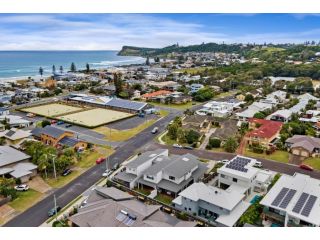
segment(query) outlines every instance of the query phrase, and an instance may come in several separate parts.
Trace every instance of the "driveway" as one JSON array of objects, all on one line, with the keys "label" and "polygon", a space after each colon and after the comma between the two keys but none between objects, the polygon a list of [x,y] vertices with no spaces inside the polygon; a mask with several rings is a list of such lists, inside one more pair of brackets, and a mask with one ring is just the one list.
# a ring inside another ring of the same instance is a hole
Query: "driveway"
[{"label": "driveway", "polygon": [[205,138],[204,140],[200,146],[199,149],[200,149],[204,150],[208,144],[211,136],[216,130],[216,128],[212,128],[205,134]]},{"label": "driveway", "polygon": [[53,189],[39,176],[34,177],[32,180],[31,179],[28,183],[29,187],[41,193],[46,193],[50,191],[51,190]]}]

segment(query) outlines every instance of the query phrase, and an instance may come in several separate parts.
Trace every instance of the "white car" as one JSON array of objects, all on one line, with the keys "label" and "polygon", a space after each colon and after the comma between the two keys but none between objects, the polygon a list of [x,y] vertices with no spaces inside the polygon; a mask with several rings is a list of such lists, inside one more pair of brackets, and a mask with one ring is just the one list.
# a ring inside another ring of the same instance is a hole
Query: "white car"
[{"label": "white car", "polygon": [[25,184],[22,184],[14,187],[16,191],[27,191],[29,188],[29,186]]},{"label": "white car", "polygon": [[178,144],[173,144],[173,147],[178,148],[183,148],[183,146]]},{"label": "white car", "polygon": [[108,177],[112,172],[112,170],[108,169],[101,175],[104,177]]},{"label": "white car", "polygon": [[262,168],[263,166],[261,162],[257,161],[254,165],[254,167]]},{"label": "white car", "polygon": [[230,161],[226,159],[224,160],[219,161],[216,163],[221,163],[225,164],[229,162]]}]

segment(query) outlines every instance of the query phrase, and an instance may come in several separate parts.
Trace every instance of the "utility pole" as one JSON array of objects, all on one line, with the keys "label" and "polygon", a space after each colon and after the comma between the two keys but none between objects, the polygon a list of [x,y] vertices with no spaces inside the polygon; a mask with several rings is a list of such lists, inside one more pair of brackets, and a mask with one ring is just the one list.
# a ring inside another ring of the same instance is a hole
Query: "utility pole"
[{"label": "utility pole", "polygon": [[53,164],[54,174],[55,180],[57,180],[57,176],[56,172],[55,161],[56,156],[54,154],[50,154],[50,156],[54,157],[52,159]]}]

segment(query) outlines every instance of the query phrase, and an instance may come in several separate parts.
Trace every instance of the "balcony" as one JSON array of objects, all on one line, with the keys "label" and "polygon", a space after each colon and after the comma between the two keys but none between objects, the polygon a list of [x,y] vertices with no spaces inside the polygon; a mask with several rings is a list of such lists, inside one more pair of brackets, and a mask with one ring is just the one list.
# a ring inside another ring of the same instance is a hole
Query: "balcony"
[{"label": "balcony", "polygon": [[280,223],[284,223],[285,221],[285,216],[280,215],[277,213],[276,213],[269,211],[269,209],[265,207],[263,210],[264,215],[269,219],[273,220]]}]

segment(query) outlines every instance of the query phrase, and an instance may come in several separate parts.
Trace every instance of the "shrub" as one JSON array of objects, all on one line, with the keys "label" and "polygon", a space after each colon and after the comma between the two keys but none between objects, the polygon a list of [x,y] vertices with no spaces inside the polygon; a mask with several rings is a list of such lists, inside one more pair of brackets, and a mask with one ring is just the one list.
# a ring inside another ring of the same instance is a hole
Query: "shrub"
[{"label": "shrub", "polygon": [[209,140],[209,144],[208,145],[213,148],[219,148],[221,145],[221,140],[217,138],[212,138]]}]

